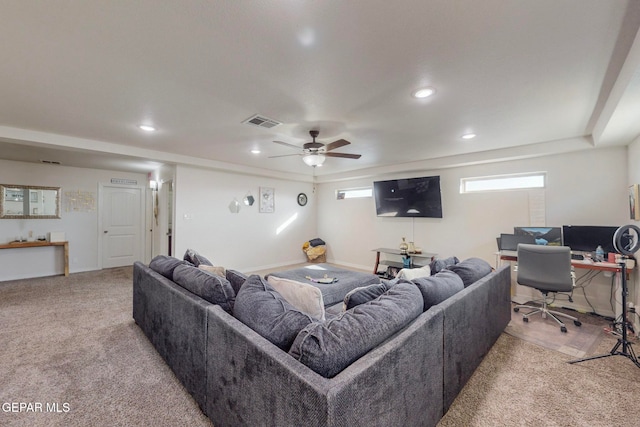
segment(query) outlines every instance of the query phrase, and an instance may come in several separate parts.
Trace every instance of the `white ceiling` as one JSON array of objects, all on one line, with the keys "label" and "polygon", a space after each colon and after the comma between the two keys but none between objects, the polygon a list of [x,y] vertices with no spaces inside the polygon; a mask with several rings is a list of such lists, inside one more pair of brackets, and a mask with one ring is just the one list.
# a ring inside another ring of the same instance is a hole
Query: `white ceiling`
[{"label": "white ceiling", "polygon": [[[174,1],[138,0],[133,2],[57,0],[53,2],[10,0],[1,2],[0,25],[0,158],[27,161],[53,160],[69,165],[145,172],[170,162],[287,176],[336,176],[442,158],[455,159],[475,153],[482,158],[556,152],[629,143],[640,134],[640,2],[632,0],[552,0],[518,1],[498,0],[306,1],[302,0]],[[296,152],[271,141],[279,140],[300,146],[309,141],[308,130],[319,129],[318,141],[327,143],[343,137],[353,143],[335,151],[363,154],[359,160],[330,158],[315,171],[296,157],[267,158]],[[241,122],[257,113],[284,123],[272,129],[257,128]],[[425,100],[412,99],[411,92],[422,86],[433,86],[437,94]],[[139,123],[153,123],[159,130],[147,134],[136,128]],[[469,142],[459,138],[468,131],[479,135]],[[257,156],[249,152],[256,147],[262,151]]]}]

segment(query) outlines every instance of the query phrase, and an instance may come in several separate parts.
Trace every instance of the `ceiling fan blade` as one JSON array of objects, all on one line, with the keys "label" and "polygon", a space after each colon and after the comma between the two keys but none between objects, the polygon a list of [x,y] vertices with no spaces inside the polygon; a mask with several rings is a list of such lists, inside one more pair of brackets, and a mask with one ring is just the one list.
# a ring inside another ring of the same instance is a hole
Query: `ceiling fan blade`
[{"label": "ceiling fan blade", "polygon": [[328,157],[336,157],[354,159],[358,159],[362,156],[359,154],[337,153],[327,152],[323,152],[325,153],[320,153]]},{"label": "ceiling fan blade", "polygon": [[300,151],[301,147],[288,143],[281,141],[272,141],[275,143],[287,146],[292,148],[299,149]]},{"label": "ceiling fan blade", "polygon": [[301,156],[304,154],[298,153],[294,154],[279,155],[273,156],[268,156],[268,158],[277,158],[281,157],[296,156]]},{"label": "ceiling fan blade", "polygon": [[350,142],[344,139],[340,139],[325,145],[325,151],[329,151],[351,144]]}]

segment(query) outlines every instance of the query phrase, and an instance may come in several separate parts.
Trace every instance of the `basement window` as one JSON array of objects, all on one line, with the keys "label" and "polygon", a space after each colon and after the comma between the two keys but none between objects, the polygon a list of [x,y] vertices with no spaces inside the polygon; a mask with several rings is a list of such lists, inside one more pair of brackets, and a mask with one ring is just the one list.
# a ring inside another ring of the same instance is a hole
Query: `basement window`
[{"label": "basement window", "polygon": [[370,186],[365,188],[357,188],[336,190],[336,196],[337,200],[357,198],[363,198],[372,197],[372,189]]},{"label": "basement window", "polygon": [[462,178],[460,185],[460,193],[471,193],[497,191],[519,190],[532,189],[544,189],[546,186],[546,172],[532,172],[534,173],[514,174],[467,178]]}]

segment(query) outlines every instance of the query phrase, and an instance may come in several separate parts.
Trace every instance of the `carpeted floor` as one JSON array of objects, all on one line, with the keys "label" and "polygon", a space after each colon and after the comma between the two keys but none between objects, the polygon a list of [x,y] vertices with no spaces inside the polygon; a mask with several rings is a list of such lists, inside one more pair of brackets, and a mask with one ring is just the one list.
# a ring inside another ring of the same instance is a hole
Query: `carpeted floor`
[{"label": "carpeted floor", "polygon": [[[132,269],[128,267],[30,280],[0,282],[0,426],[212,426],[155,351],[131,318]],[[440,423],[439,427],[515,425],[574,426],[638,426],[637,417],[634,413],[640,391],[640,369],[625,357],[617,356],[573,365],[567,364],[571,356],[505,334],[501,336]],[[594,350],[595,354],[608,353],[616,340],[605,334]],[[31,404],[18,413],[21,404]]]},{"label": "carpeted floor", "polygon": [[[132,320],[132,268],[128,267],[40,279],[0,282],[0,405],[0,426],[212,426],[201,411]],[[32,404],[33,411],[14,412],[9,403]],[[40,412],[37,404],[43,405]]]}]

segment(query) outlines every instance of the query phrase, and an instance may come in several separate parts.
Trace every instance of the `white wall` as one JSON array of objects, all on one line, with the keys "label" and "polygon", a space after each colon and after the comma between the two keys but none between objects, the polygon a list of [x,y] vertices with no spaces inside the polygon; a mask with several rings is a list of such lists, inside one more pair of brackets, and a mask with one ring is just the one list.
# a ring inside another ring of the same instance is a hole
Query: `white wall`
[{"label": "white wall", "polygon": [[[316,237],[316,201],[313,194],[313,184],[208,170],[178,165],[176,169],[175,188],[175,218],[174,222],[175,256],[181,257],[188,248],[194,249],[210,259],[214,264],[246,272],[277,267],[307,261],[301,249],[303,242]],[[275,189],[275,213],[259,213],[259,187],[270,187]],[[235,197],[240,202],[249,191],[257,199],[252,207],[242,205],[239,214],[231,213],[228,207]],[[302,192],[306,193],[309,199],[308,205],[301,207],[297,204],[297,195]],[[293,218],[291,224],[278,233],[277,229]]]},{"label": "white wall", "polygon": [[[629,186],[633,184],[640,184],[640,136],[628,146],[628,179],[627,183]],[[640,307],[640,289],[638,289],[638,270],[637,267],[635,273],[632,277],[633,280],[629,284],[630,293],[629,302],[632,302],[636,307]],[[636,315],[632,314],[630,318],[634,323],[636,332],[640,333],[640,318]],[[640,222],[633,220],[627,220],[627,224],[633,224],[640,227]]]},{"label": "white wall", "polygon": [[[333,262],[372,270],[375,260],[374,247],[397,248],[403,236],[412,241],[426,252],[436,252],[442,257],[454,255],[460,258],[480,257],[495,266],[496,238],[501,232],[512,232],[514,226],[530,226],[529,206],[537,192],[516,191],[476,194],[459,194],[460,178],[502,174],[541,171],[547,171],[547,189],[542,192],[545,201],[547,226],[578,225],[622,225],[628,223],[627,174],[627,150],[625,146],[607,149],[597,149],[547,157],[383,176],[365,179],[319,184],[318,189],[318,235],[328,243],[328,259]],[[376,180],[432,175],[441,175],[443,219],[377,218],[373,199],[336,200],[335,189],[369,186]],[[588,296],[598,300],[597,310],[605,314],[613,313],[608,300],[610,280],[600,276],[587,290]],[[576,303],[581,306],[587,304],[581,296],[576,295]]]},{"label": "white wall", "polygon": [[[99,239],[97,203],[99,183],[109,184],[112,178],[135,179],[140,184],[146,183],[146,175],[142,174],[68,167],[57,165],[49,165],[0,160],[0,183],[5,184],[47,186],[60,187],[63,194],[62,200],[61,219],[0,219],[0,242],[7,243],[21,235],[26,238],[31,230],[35,239],[39,235],[46,235],[51,231],[64,231],[69,242],[69,265],[71,273],[98,269],[100,265],[98,246]],[[44,247],[23,249],[4,249],[0,251],[0,281],[54,275],[63,273],[63,252],[61,248]],[[70,191],[92,192],[96,198],[96,210],[92,212],[81,212],[67,211],[65,203],[64,193]]]}]

